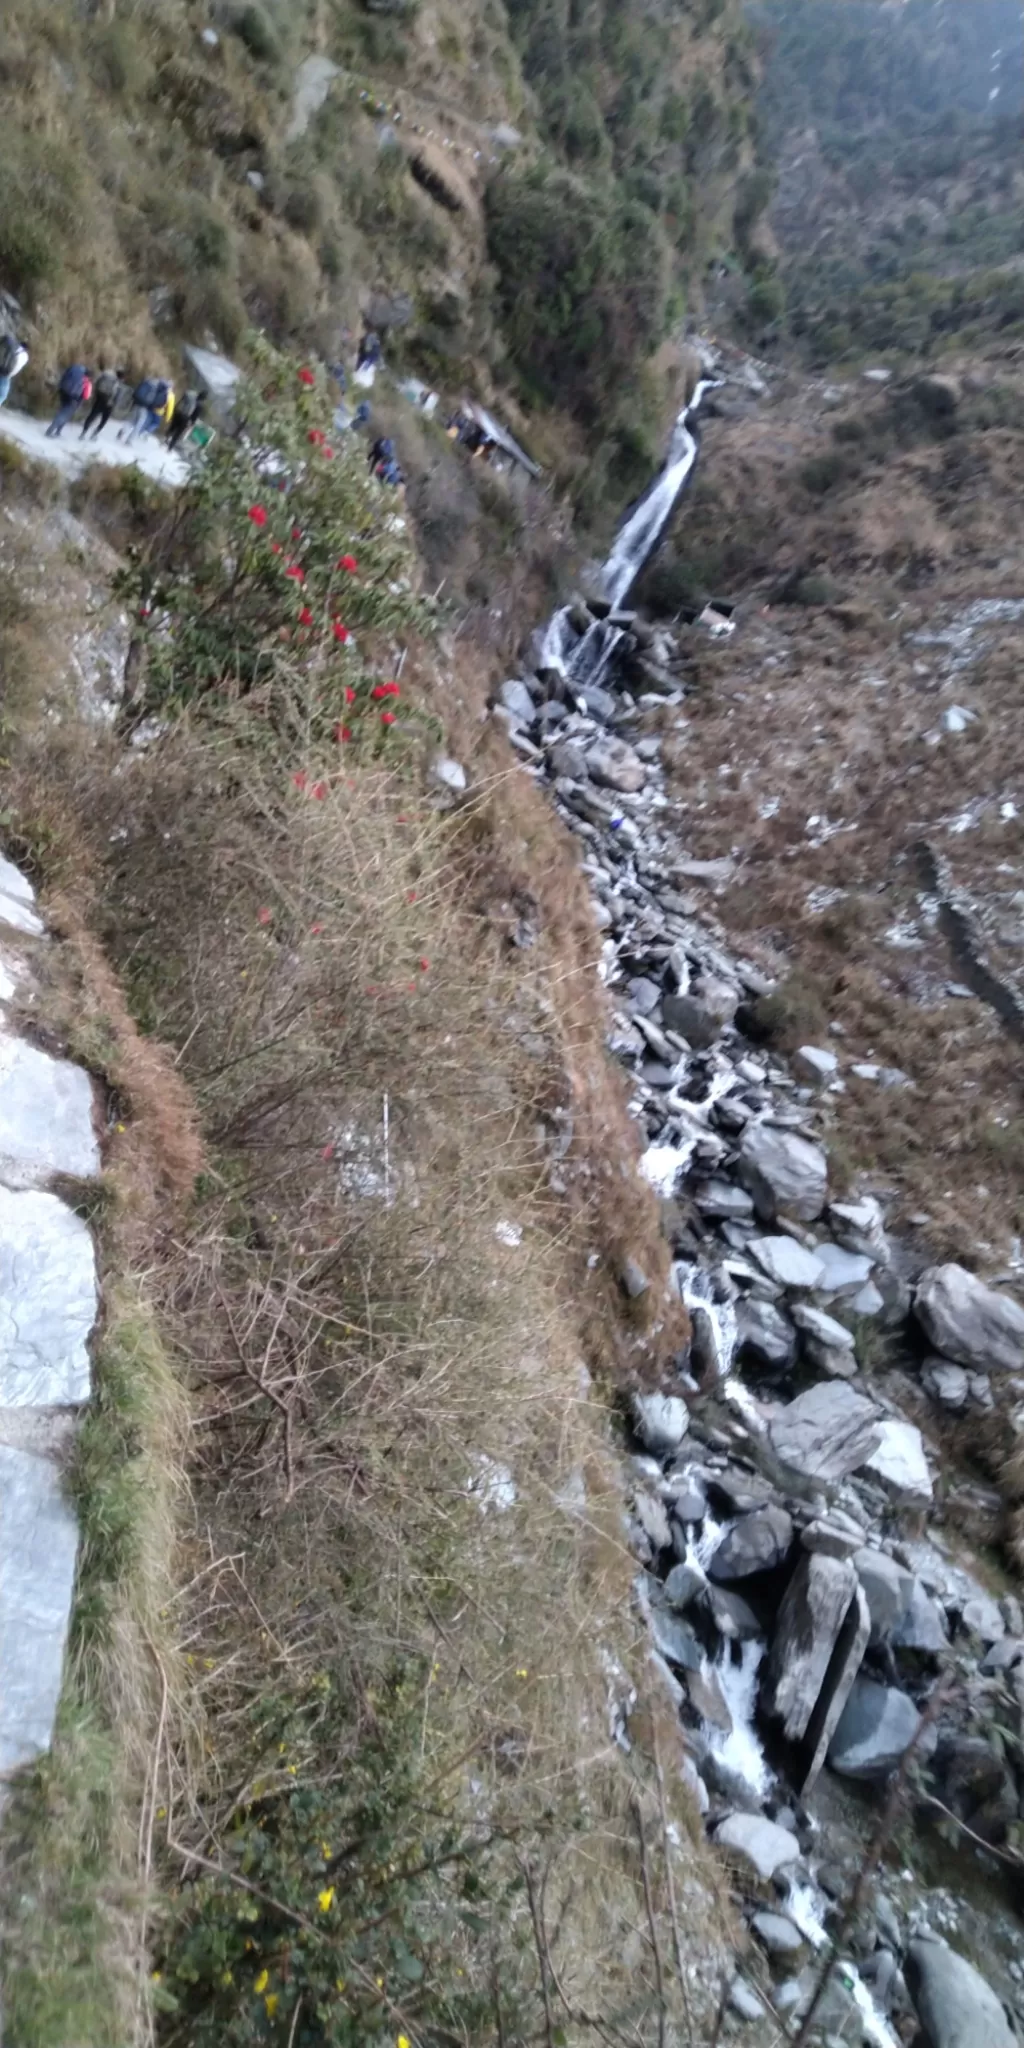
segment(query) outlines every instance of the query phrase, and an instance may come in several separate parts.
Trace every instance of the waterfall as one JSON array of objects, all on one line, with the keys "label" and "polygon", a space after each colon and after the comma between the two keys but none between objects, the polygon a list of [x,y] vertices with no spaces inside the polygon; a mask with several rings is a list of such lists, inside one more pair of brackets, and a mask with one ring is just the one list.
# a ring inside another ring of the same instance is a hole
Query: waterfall
[{"label": "waterfall", "polygon": [[[707,390],[717,388],[717,380],[702,379],[675,423],[665,462],[645,493],[621,525],[601,574],[602,594],[613,610],[620,607],[663,531],[694,466],[699,446],[696,431],[689,424]],[[551,618],[542,645],[539,667],[554,669],[578,687],[599,682],[622,636],[622,629],[604,620],[596,620],[580,638],[569,619],[570,607],[564,607]]]}]

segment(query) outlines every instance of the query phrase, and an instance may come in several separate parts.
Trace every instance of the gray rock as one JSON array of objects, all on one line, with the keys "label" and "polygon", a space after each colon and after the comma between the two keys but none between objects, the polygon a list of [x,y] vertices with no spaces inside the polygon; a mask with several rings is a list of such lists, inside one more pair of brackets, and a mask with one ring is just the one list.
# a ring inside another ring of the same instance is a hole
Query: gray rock
[{"label": "gray rock", "polygon": [[752,1296],[742,1303],[737,1313],[737,1353],[740,1358],[750,1354],[767,1366],[784,1370],[792,1364],[796,1354],[796,1341],[793,1328],[787,1317],[774,1304]]},{"label": "gray rock", "polygon": [[658,985],[647,977],[639,976],[628,981],[626,991],[632,1013],[637,1016],[649,1017],[658,1007],[661,1001],[661,991]]},{"label": "gray rock", "polygon": [[827,1194],[827,1158],[822,1149],[794,1132],[780,1130],[766,1122],[747,1126],[741,1141],[739,1156],[739,1177],[752,1195],[759,1215],[765,1221],[772,1221],[781,1212],[800,1220],[811,1221],[821,1214]]},{"label": "gray rock", "polygon": [[884,1894],[880,1893],[875,1900],[874,1916],[879,1933],[890,1950],[899,1953],[902,1948],[902,1930],[899,1917],[893,1904]]},{"label": "gray rock", "polygon": [[467,786],[466,770],[456,761],[450,757],[439,755],[434,758],[429,772],[431,781],[437,786],[456,794],[464,792]]},{"label": "gray rock", "polygon": [[656,1394],[638,1395],[633,1396],[633,1417],[636,1434],[645,1447],[655,1455],[667,1455],[678,1449],[689,1428],[690,1415],[687,1405],[680,1397]]},{"label": "gray rock", "polygon": [[586,761],[588,772],[596,783],[620,793],[637,793],[645,786],[648,770],[627,742],[608,736],[604,736],[587,750]]},{"label": "gray rock", "polygon": [[750,1984],[739,1976],[732,1980],[729,1990],[728,2003],[730,2008],[739,2018],[748,2023],[763,2020],[767,2014],[767,2009],[762,1999]]},{"label": "gray rock", "polygon": [[933,1498],[933,1490],[920,1431],[911,1423],[901,1418],[887,1417],[880,1422],[880,1441],[863,1468],[881,1484],[886,1492],[897,1505],[907,1507],[927,1506]]},{"label": "gray rock", "polygon": [[665,1603],[678,1612],[684,1612],[703,1590],[706,1582],[703,1572],[699,1568],[681,1562],[675,1565],[666,1577],[662,1589],[662,1595]]},{"label": "gray rock", "polygon": [[933,1356],[925,1361],[921,1373],[922,1384],[929,1396],[941,1406],[951,1412],[958,1412],[966,1406],[970,1390],[968,1376],[964,1368],[948,1360]]},{"label": "gray rock", "polygon": [[999,1602],[999,1610],[1007,1630],[1012,1636],[1024,1638],[1024,1608],[1018,1598],[1012,1594],[1003,1596]]},{"label": "gray rock", "polygon": [[871,1643],[876,1644],[887,1640],[899,1624],[912,1588],[916,1582],[909,1571],[882,1552],[866,1547],[856,1551],[853,1562],[867,1601],[871,1623]]},{"label": "gray rock", "polygon": [[505,680],[500,686],[497,695],[497,700],[511,715],[519,725],[531,725],[536,714],[536,708],[529,689],[523,681],[516,679]]},{"label": "gray rock", "polygon": [[650,1608],[650,1625],[656,1647],[667,1660],[687,1671],[696,1672],[701,1669],[703,1657],[699,1642],[689,1624],[661,1605],[652,1604]]},{"label": "gray rock", "polygon": [[748,1603],[733,1590],[709,1582],[705,1588],[704,1603],[721,1635],[729,1640],[745,1641],[757,1639],[762,1633],[761,1622]]},{"label": "gray rock", "polygon": [[97,1314],[98,1288],[93,1240],[86,1223],[55,1196],[46,1192],[13,1192],[0,1186],[0,1408],[73,1405],[87,1400],[90,1392],[90,1360],[87,1346]]},{"label": "gray rock", "polygon": [[906,1983],[929,2048],[1017,2048],[1017,2038],[1008,2023],[1002,2004],[991,1986],[969,1962],[938,1941],[918,1939],[911,1942],[905,1962]]},{"label": "gray rock", "polygon": [[72,1512],[64,1502],[58,1470],[49,1460],[0,1444],[0,1764],[0,1778],[44,1752],[50,1744],[62,1682],[64,1651],[73,1592],[78,1531]]},{"label": "gray rock", "polygon": [[838,1056],[833,1051],[809,1045],[800,1047],[794,1056],[793,1062],[794,1068],[801,1080],[813,1086],[822,1086],[836,1076],[839,1064]]},{"label": "gray rock", "polygon": [[721,1847],[728,1849],[754,1870],[758,1877],[767,1882],[779,1871],[798,1861],[801,1853],[799,1842],[793,1834],[758,1814],[732,1813],[715,1830],[714,1838]]},{"label": "gray rock", "polygon": [[629,1255],[623,1262],[620,1273],[621,1284],[629,1299],[636,1300],[648,1291],[650,1284],[649,1279],[637,1260]]},{"label": "gray rock", "polygon": [[979,1668],[985,1675],[993,1675],[1015,1667],[1024,1657],[1024,1640],[1012,1637],[1006,1637],[991,1646],[982,1661]]},{"label": "gray rock", "polygon": [[716,1670],[704,1660],[696,1671],[688,1667],[686,1671],[686,1686],[692,1706],[703,1722],[727,1735],[732,1734],[733,1722]]},{"label": "gray rock", "polygon": [[844,1621],[855,1596],[858,1578],[854,1565],[822,1554],[804,1552],[789,1585],[778,1613],[768,1665],[765,1701],[767,1711],[780,1721],[787,1739],[796,1743],[805,1735],[817,1704]]},{"label": "gray rock", "polygon": [[747,1249],[770,1279],[780,1286],[795,1289],[811,1290],[819,1287],[824,1269],[821,1259],[786,1235],[751,1239]]},{"label": "gray rock", "polygon": [[741,1516],[720,1542],[707,1565],[707,1577],[718,1582],[729,1582],[775,1567],[784,1561],[792,1544],[793,1528],[791,1517],[783,1508],[770,1505]]},{"label": "gray rock", "polygon": [[1005,1633],[1005,1624],[996,1601],[979,1587],[975,1587],[959,1608],[961,1625],[985,1643],[990,1644],[1002,1639]]},{"label": "gray rock", "polygon": [[92,1081],[83,1069],[67,1061],[58,1060],[10,1034],[0,1031],[0,1173],[9,1186],[36,1186],[59,1173],[81,1178],[95,1178],[101,1170],[100,1151],[93,1124],[94,1108]]},{"label": "gray rock", "polygon": [[[587,710],[594,717],[606,723],[614,719],[620,707],[617,698],[599,685],[588,683],[583,686],[580,694]],[[586,631],[592,622],[588,617],[582,630]]]},{"label": "gray rock", "polygon": [[805,1938],[794,1922],[783,1915],[767,1911],[755,1913],[751,1921],[752,1930],[770,1955],[791,1958],[797,1955],[805,1945]]},{"label": "gray rock", "polygon": [[866,1195],[855,1202],[830,1204],[828,1213],[829,1221],[835,1241],[843,1249],[855,1254],[865,1255],[886,1266],[891,1258],[891,1247],[885,1233],[883,1212],[877,1199]]},{"label": "gray rock", "polygon": [[641,1488],[634,1495],[634,1512],[637,1521],[656,1552],[671,1549],[672,1539],[667,1510],[661,1499]]},{"label": "gray rock", "polygon": [[732,1182],[722,1179],[712,1179],[697,1183],[694,1189],[694,1199],[702,1214],[713,1218],[742,1220],[752,1216],[754,1206],[751,1196]]},{"label": "gray rock", "polygon": [[35,892],[30,882],[13,863],[0,855],[0,921],[29,936],[41,936],[44,931],[44,925],[35,908]]},{"label": "gray rock", "polygon": [[915,1315],[938,1352],[955,1362],[980,1371],[1018,1371],[1024,1368],[1024,1309],[1009,1296],[990,1287],[956,1264],[931,1267],[919,1279],[914,1298]]},{"label": "gray rock", "polygon": [[796,1302],[791,1312],[793,1321],[799,1329],[823,1349],[855,1351],[854,1334],[835,1318],[809,1304]]},{"label": "gray rock", "polygon": [[712,1046],[721,1034],[722,1021],[693,993],[667,994],[663,1000],[662,1013],[667,1028],[679,1033],[695,1050],[703,1050]]},{"label": "gray rock", "polygon": [[880,1442],[880,1418],[872,1404],[840,1380],[812,1387],[790,1404],[769,1423],[769,1438],[777,1456],[810,1478],[836,1482],[862,1466]]},{"label": "gray rock", "polygon": [[560,739],[551,747],[548,757],[553,772],[559,777],[564,777],[576,782],[583,780],[587,773],[585,750],[579,742],[574,740]]},{"label": "gray rock", "polygon": [[919,1728],[920,1716],[911,1698],[897,1689],[860,1676],[854,1684],[828,1750],[828,1764],[841,1775],[870,1780],[886,1777],[896,1768]]},{"label": "gray rock", "polygon": [[801,1539],[802,1547],[813,1554],[821,1554],[842,1559],[852,1558],[863,1545],[863,1532],[846,1529],[826,1520],[815,1520],[804,1529]]},{"label": "gray rock", "polygon": [[851,1253],[827,1241],[815,1244],[814,1255],[819,1259],[822,1270],[818,1286],[820,1291],[827,1294],[837,1293],[850,1294],[857,1292],[870,1278],[874,1261],[869,1255]]}]

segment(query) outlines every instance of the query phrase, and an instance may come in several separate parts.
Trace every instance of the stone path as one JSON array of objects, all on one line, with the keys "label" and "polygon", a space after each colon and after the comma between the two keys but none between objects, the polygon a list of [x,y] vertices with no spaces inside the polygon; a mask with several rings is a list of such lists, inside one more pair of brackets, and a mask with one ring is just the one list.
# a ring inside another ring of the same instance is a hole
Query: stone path
[{"label": "stone path", "polygon": [[61,1686],[75,1575],[78,1535],[75,1518],[63,1495],[60,1453],[68,1444],[75,1414],[91,1391],[90,1344],[99,1298],[94,1244],[86,1223],[46,1185],[57,1173],[94,1181],[102,1170],[93,1084],[85,1070],[41,1051],[20,1034],[3,1010],[17,992],[24,1008],[31,1004],[34,955],[50,945],[30,882],[9,862],[0,858],[0,1801],[5,1778],[46,1750],[51,1740]]},{"label": "stone path", "polygon": [[0,437],[15,443],[34,460],[47,463],[72,480],[94,465],[113,467],[135,467],[152,480],[168,486],[177,486],[185,482],[189,471],[185,460],[152,437],[137,437],[132,443],[120,442],[115,424],[109,424],[102,436],[83,441],[79,426],[71,422],[60,438],[47,438],[46,430],[49,422],[4,406],[0,410]]}]

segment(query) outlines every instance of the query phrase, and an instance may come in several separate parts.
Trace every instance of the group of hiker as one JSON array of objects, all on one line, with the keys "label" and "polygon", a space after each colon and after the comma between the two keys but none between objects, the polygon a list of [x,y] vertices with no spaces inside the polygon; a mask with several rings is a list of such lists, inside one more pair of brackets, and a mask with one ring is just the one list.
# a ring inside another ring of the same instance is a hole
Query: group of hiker
[{"label": "group of hiker", "polygon": [[73,362],[64,369],[58,387],[58,406],[47,432],[47,438],[58,438],[84,404],[87,408],[79,437],[97,439],[115,414],[127,413],[126,421],[119,431],[118,440],[130,442],[138,436],[163,433],[167,446],[173,450],[184,435],[200,423],[209,395],[203,390],[187,390],[179,401],[168,378],[145,378],[132,387],[125,369],[101,368],[94,378],[85,364]]}]

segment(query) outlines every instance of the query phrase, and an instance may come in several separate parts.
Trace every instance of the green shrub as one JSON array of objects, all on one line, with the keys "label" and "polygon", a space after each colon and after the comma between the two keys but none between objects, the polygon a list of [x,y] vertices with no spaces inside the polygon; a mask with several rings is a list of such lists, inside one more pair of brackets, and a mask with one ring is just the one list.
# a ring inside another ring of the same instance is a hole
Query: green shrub
[{"label": "green shrub", "polygon": [[848,458],[834,450],[810,459],[800,467],[799,474],[800,480],[805,489],[818,496],[823,495],[847,479],[850,469]]},{"label": "green shrub", "polygon": [[762,271],[755,275],[748,292],[746,312],[749,322],[757,327],[771,326],[779,322],[784,314],[786,305],[786,292],[781,278],[774,274]]},{"label": "green shrub", "polygon": [[529,170],[509,172],[493,181],[487,196],[488,249],[499,274],[498,298],[510,352],[525,381],[547,402],[563,404],[589,423],[597,417],[606,398],[652,350],[662,335],[667,298],[667,246],[656,218],[637,201],[627,199],[613,186],[599,185],[543,162]]},{"label": "green shrub", "polygon": [[257,61],[273,64],[279,60],[280,50],[276,34],[263,8],[252,0],[252,4],[246,5],[232,23],[233,29],[250,53]]}]

